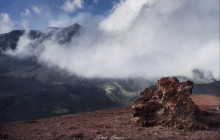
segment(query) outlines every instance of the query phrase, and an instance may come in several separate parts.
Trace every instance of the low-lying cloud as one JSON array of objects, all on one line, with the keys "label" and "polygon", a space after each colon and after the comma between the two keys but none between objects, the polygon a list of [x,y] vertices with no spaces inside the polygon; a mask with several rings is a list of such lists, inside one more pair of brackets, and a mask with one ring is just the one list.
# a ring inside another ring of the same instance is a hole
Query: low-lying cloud
[{"label": "low-lying cloud", "polygon": [[219,80],[219,0],[214,0],[210,1],[204,0],[181,0],[177,1],[171,0],[142,0],[138,1],[132,0],[121,1],[115,5],[110,14],[106,17],[99,17],[85,16],[89,18],[84,18],[83,32],[78,37],[74,37],[69,44],[61,45],[57,43],[55,39],[47,40],[39,44],[38,48],[33,50],[29,45],[35,41],[28,38],[27,34],[21,37],[18,43],[17,50],[9,53],[14,54],[20,57],[32,56],[36,56],[39,62],[50,65],[54,65],[66,70],[72,74],[76,74],[80,76],[87,77],[119,78],[132,77],[143,77],[148,78],[175,75],[192,76],[192,69],[198,69],[206,73],[212,73],[215,78]]}]

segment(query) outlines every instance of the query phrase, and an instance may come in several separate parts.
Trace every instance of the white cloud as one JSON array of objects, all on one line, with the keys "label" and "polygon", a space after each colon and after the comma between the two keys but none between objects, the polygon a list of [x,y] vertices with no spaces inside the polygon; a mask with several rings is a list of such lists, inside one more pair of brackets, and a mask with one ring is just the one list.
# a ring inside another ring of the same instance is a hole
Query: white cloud
[{"label": "white cloud", "polygon": [[[29,25],[31,21],[32,23],[33,19],[31,13],[31,11],[27,8],[23,11],[25,12],[21,12],[21,14],[22,18],[21,16],[20,26],[24,28],[22,29],[29,30]],[[35,19],[37,18],[35,17],[34,17]]]},{"label": "white cloud", "polygon": [[98,0],[93,0],[93,3],[96,3],[94,4],[98,3]]},{"label": "white cloud", "polygon": [[21,22],[21,26],[26,30],[29,30],[29,21],[25,19],[24,18]]},{"label": "white cloud", "polygon": [[33,12],[39,15],[41,12],[40,8],[37,7],[37,6],[33,6],[30,8],[34,11]]},{"label": "white cloud", "polygon": [[13,30],[14,26],[14,24],[10,17],[10,15],[6,13],[1,13],[0,16],[0,22],[1,20],[0,25],[0,34],[9,32],[9,31]]},{"label": "white cloud", "polygon": [[29,16],[31,14],[29,9],[27,7],[24,12],[21,12],[21,15],[24,16]]},{"label": "white cloud", "polygon": [[115,5],[111,14],[110,15],[110,16],[100,23],[100,27],[104,30],[109,31],[122,31],[127,29],[131,26],[132,22],[139,14],[139,13],[143,6],[147,5],[151,5],[153,0],[138,0],[138,2],[134,0],[122,0],[117,4]]},{"label": "white cloud", "polygon": [[[21,52],[19,55],[31,54],[37,57],[40,62],[51,65],[55,65],[72,73],[86,77],[108,77],[112,78],[135,77],[155,77],[175,75],[191,76],[192,69],[200,69],[206,72],[211,71],[217,80],[219,78],[219,9],[218,0],[209,1],[205,0],[196,0],[192,1],[184,0],[177,1],[169,0],[144,0],[140,1],[140,5],[134,0],[128,0],[122,1],[114,7],[113,12],[100,23],[99,26],[84,26],[81,35],[65,46],[58,44],[55,39],[47,40],[39,45],[38,51]],[[24,46],[22,42],[17,48]],[[60,22],[55,25],[65,25]],[[98,20],[95,17],[90,19]],[[121,19],[118,18],[120,14]],[[25,51],[29,49],[22,49]],[[69,21],[72,21],[70,17]],[[63,19],[68,19],[68,17]]]},{"label": "white cloud", "polygon": [[66,0],[64,4],[60,7],[63,11],[70,13],[72,13],[78,9],[83,8],[84,2],[83,0]]},{"label": "white cloud", "polygon": [[28,35],[28,31],[26,31],[24,35],[19,38],[19,41],[17,45],[16,51],[13,51],[9,49],[6,51],[6,55],[7,54],[14,56],[19,56],[21,58],[29,57],[33,55],[35,51],[38,51],[30,47],[29,43],[31,43],[31,40],[29,39],[27,33]]}]

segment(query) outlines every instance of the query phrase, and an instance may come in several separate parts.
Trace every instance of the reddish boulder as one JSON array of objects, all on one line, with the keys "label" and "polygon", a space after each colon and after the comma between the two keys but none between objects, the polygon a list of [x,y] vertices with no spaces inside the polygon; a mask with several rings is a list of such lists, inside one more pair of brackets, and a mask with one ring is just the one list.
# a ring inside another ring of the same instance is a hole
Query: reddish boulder
[{"label": "reddish boulder", "polygon": [[137,99],[132,107],[133,114],[133,118],[130,120],[134,123],[143,126],[154,126],[158,125],[172,127],[176,127],[180,129],[208,129],[208,127],[204,121],[204,112],[199,109],[197,105],[196,106],[190,98],[189,98],[192,93],[194,83],[190,81],[180,83],[176,77],[164,77],[157,81],[156,84],[146,89],[140,93],[140,97]]}]

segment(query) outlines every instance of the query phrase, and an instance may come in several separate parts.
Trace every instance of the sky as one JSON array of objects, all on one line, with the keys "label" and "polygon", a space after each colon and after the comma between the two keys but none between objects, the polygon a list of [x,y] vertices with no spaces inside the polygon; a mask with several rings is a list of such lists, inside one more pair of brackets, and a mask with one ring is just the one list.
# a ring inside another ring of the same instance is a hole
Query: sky
[{"label": "sky", "polygon": [[192,70],[197,69],[204,73],[207,77],[212,76],[219,80],[219,0],[121,0],[45,0],[39,0],[31,1],[27,0],[22,2],[17,0],[1,0],[0,5],[0,33],[7,32],[14,29],[43,29],[49,26],[65,27],[77,22],[82,26],[84,30],[79,37],[72,39],[70,43],[64,45],[58,44],[54,38],[43,41],[38,47],[33,49],[30,44],[38,40],[32,40],[25,34],[19,40],[16,50],[8,50],[6,53],[13,56],[21,58],[32,56],[36,57],[39,63],[50,66],[56,66],[67,71],[71,74],[76,74],[83,77],[125,78],[130,77],[157,77],[178,75],[192,77]]},{"label": "sky", "polygon": [[[78,22],[79,24],[83,24],[82,21],[77,20],[77,21],[71,20],[69,19],[76,17],[80,13],[88,13],[92,15],[103,16],[108,15],[113,7],[114,3],[116,3],[120,0],[0,0],[0,20],[5,21],[5,30],[1,29],[4,26],[0,23],[0,33],[4,33],[14,29],[22,29],[26,28],[31,29],[40,29],[45,28],[49,26],[65,26],[70,25],[75,23],[72,22]],[[64,23],[54,23],[52,22],[60,19],[65,19],[70,21]],[[6,26],[8,23],[8,27]]]}]

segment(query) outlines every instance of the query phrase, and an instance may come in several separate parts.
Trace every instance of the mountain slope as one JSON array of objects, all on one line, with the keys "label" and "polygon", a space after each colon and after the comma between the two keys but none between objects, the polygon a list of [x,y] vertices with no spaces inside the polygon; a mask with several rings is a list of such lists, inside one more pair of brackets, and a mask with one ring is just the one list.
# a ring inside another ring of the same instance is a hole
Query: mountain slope
[{"label": "mountain slope", "polygon": [[[96,78],[83,78],[76,75],[70,74],[64,70],[59,69],[58,67],[48,66],[38,63],[35,57],[19,58],[5,54],[5,50],[15,50],[20,37],[26,34],[29,39],[34,40],[34,43],[30,44],[33,47],[37,47],[40,43],[52,38],[60,44],[67,44],[71,41],[74,41],[74,38],[80,35],[82,28],[79,24],[73,24],[73,25],[63,28],[52,27],[41,30],[33,30],[27,31],[21,30],[17,30],[4,34],[0,35],[0,122],[16,121],[23,120],[30,120],[66,114],[83,112],[131,105],[141,91],[153,84],[154,81],[141,78],[114,79]],[[200,89],[206,85],[200,86],[195,85],[195,93],[204,93]],[[219,91],[219,87],[215,92],[208,91],[208,93],[215,93]],[[188,78],[182,77],[184,79]]]},{"label": "mountain slope", "polygon": [[[94,84],[91,80],[80,78],[74,75],[70,75],[66,72],[55,67],[50,67],[39,64],[34,57],[21,59],[2,53],[8,49],[14,50],[20,37],[25,34],[25,31],[16,30],[6,34],[3,34],[0,38],[0,109],[0,122],[11,121],[26,120],[35,119],[65,114],[89,111],[100,109],[116,107],[126,105],[118,101],[113,101],[106,96],[106,91],[102,87],[99,81],[100,85]],[[52,27],[44,30],[28,31],[28,37],[35,40],[39,43],[51,38],[55,35],[56,41],[61,44],[70,42],[73,36],[78,36],[81,28],[78,24],[75,24],[65,28],[58,28]]]},{"label": "mountain slope", "polygon": [[220,94],[220,81],[216,81],[211,83],[195,84],[193,91],[194,93],[207,94]]},{"label": "mountain slope", "polygon": [[[130,86],[125,84],[121,85],[117,84],[117,80],[108,79],[86,79],[78,77],[74,75],[70,75],[66,72],[53,67],[49,67],[38,64],[35,59],[19,59],[6,55],[2,54],[0,58],[0,122],[10,121],[27,120],[37,119],[47,117],[55,116],[65,114],[82,112],[124,106],[132,103],[137,94],[133,91],[139,91],[143,88],[136,85],[135,89],[131,90],[132,89],[127,90],[122,88],[121,86]],[[117,96],[118,100],[114,100],[108,96],[108,92],[105,90],[106,85],[111,86],[118,88],[117,90],[113,91],[113,96]],[[132,93],[129,97],[124,93]],[[119,80],[120,82],[127,80]],[[138,81],[139,79],[135,80]]]}]

